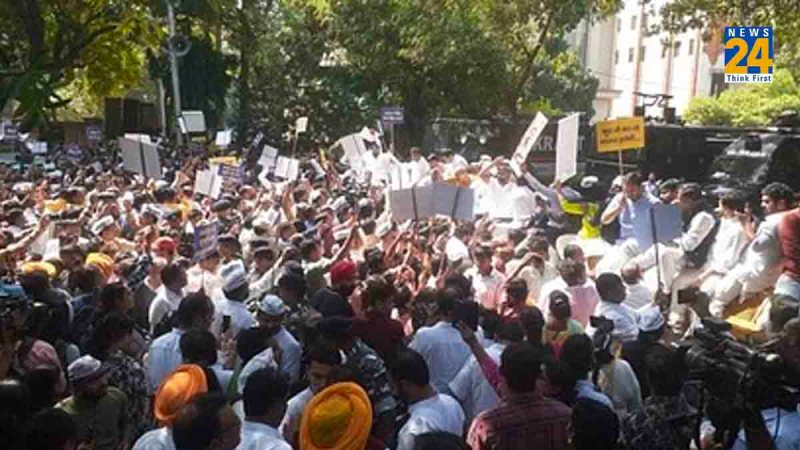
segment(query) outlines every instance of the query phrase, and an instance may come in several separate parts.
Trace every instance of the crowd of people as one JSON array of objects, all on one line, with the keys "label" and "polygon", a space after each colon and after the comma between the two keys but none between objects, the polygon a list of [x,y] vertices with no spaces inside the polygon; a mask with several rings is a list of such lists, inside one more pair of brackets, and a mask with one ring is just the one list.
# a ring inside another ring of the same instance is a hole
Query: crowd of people
[{"label": "crowd of people", "polygon": [[[244,178],[213,199],[195,191],[195,175],[207,162],[192,156],[165,168],[162,179],[147,179],[123,170],[114,158],[100,158],[47,171],[34,165],[18,171],[0,167],[0,276],[0,441],[5,449],[267,450],[284,449],[382,450],[665,449],[718,448],[728,441],[736,448],[796,448],[800,443],[800,416],[796,409],[747,409],[739,436],[722,436],[719,426],[687,390],[689,368],[683,355],[670,344],[692,336],[706,317],[723,318],[742,303],[759,296],[768,300],[755,326],[774,339],[787,371],[798,370],[800,329],[800,214],[791,188],[775,182],[762,189],[759,219],[740,192],[725,192],[711,208],[700,185],[630,173],[606,186],[594,176],[543,184],[526,168],[503,158],[482,157],[474,164],[448,150],[425,157],[415,148],[405,163],[376,146],[364,171],[330,155],[314,159],[295,181],[258,177],[264,168],[242,159]],[[415,183],[449,182],[473,189],[475,221],[441,217],[397,223],[389,203],[392,169],[401,164],[413,172]],[[650,216],[654,205],[677,205],[684,223],[677,239],[652,244]],[[210,225],[218,232],[211,246],[199,233]]]}]

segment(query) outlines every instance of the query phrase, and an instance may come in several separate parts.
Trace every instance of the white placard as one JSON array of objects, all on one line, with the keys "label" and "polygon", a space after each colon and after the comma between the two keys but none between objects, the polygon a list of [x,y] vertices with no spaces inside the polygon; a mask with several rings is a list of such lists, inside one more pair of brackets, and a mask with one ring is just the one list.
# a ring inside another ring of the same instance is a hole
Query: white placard
[{"label": "white placard", "polygon": [[266,170],[267,169],[272,169],[276,164],[279,152],[278,149],[265,145],[263,149],[260,158],[256,163]]},{"label": "white placard", "polygon": [[307,131],[308,121],[308,117],[299,117],[296,121],[296,133],[299,134],[304,133]]},{"label": "white placard", "polygon": [[361,171],[365,170],[365,163],[362,156],[366,153],[366,148],[362,137],[358,134],[352,134],[338,140],[344,151],[344,158],[348,164],[356,171]]},{"label": "white placard", "polygon": [[393,220],[400,222],[411,219],[425,219],[437,216],[446,216],[461,220],[474,220],[474,191],[471,189],[443,183],[437,183],[406,189],[389,191],[392,216]]},{"label": "white placard", "polygon": [[196,193],[200,193],[215,199],[219,198],[222,188],[222,178],[217,174],[217,170],[211,169],[207,170],[201,170],[196,172],[194,189]]},{"label": "white placard", "polygon": [[26,144],[33,155],[46,155],[48,151],[48,146],[47,142],[43,141],[33,141],[35,142],[30,142]]},{"label": "white placard", "polygon": [[215,139],[215,145],[219,147],[225,148],[229,146],[232,141],[233,130],[225,130],[223,131],[217,131]]},{"label": "white placard", "polygon": [[546,126],[548,122],[548,118],[539,111],[529,126],[518,144],[512,157],[515,160],[522,166],[525,162],[528,155],[533,148],[536,142]]},{"label": "white placard", "polygon": [[119,146],[125,169],[143,176],[147,178],[158,179],[162,178],[160,159],[156,145],[124,138],[118,138]]},{"label": "white placard", "polygon": [[390,190],[398,190],[412,187],[417,180],[416,178],[418,174],[413,163],[398,163],[392,168],[390,174]]},{"label": "white placard", "polygon": [[125,133],[124,136],[125,139],[133,140],[134,141],[148,143],[148,144],[152,143],[151,140],[150,136],[146,134],[132,133]]},{"label": "white placard", "polygon": [[281,156],[278,157],[274,172],[276,176],[281,177],[287,180],[292,181],[296,180],[299,175],[299,160]]},{"label": "white placard", "polygon": [[180,114],[183,121],[182,128],[185,130],[183,134],[194,133],[206,133],[206,126],[203,111],[184,111]]},{"label": "white placard", "polygon": [[580,113],[575,113],[558,121],[558,127],[556,149],[556,162],[555,177],[559,180],[565,180],[573,176],[577,173],[577,162],[578,140],[579,123]]}]

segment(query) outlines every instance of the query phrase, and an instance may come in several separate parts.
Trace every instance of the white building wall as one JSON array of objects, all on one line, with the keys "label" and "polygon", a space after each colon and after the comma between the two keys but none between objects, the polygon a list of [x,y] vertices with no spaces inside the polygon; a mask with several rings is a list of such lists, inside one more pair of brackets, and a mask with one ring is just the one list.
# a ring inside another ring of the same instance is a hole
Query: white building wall
[{"label": "white building wall", "polygon": [[[710,95],[713,71],[722,71],[721,56],[713,66],[705,52],[701,30],[691,30],[671,36],[667,33],[649,34],[649,26],[654,25],[659,18],[657,13],[668,0],[653,0],[643,8],[639,0],[626,0],[623,7],[615,16],[591,25],[587,34],[584,22],[568,37],[568,42],[578,54],[587,69],[600,80],[600,87],[594,104],[596,120],[614,117],[625,117],[633,115],[635,106],[641,103],[633,93],[673,95],[668,104],[675,108],[679,117],[694,97]],[[661,117],[662,107],[651,106],[645,111],[648,116]],[[643,14],[648,27],[642,27]]]}]

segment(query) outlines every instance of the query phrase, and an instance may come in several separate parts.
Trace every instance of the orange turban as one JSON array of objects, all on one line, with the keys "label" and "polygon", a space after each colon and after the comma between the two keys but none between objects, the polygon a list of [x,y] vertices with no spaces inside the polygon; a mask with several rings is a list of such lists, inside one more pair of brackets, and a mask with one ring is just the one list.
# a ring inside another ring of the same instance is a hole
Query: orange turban
[{"label": "orange turban", "polygon": [[101,253],[91,253],[87,255],[86,262],[85,260],[86,265],[91,266],[99,270],[103,276],[107,279],[113,274],[114,268],[114,263],[112,259],[108,255]]},{"label": "orange turban", "polygon": [[34,273],[42,273],[46,274],[50,278],[55,277],[57,273],[57,269],[53,264],[46,262],[28,262],[21,265],[20,269],[23,275],[28,275]]},{"label": "orange turban", "polygon": [[354,383],[338,383],[328,387],[314,397],[308,404],[302,416],[300,431],[300,450],[363,450],[368,440],[372,424],[372,406],[366,393],[361,387]]},{"label": "orange turban", "polygon": [[201,366],[186,364],[177,367],[171,374],[166,377],[159,387],[154,397],[154,415],[159,422],[167,426],[172,426],[182,408],[187,404],[198,394],[208,392],[208,387],[205,373]]}]

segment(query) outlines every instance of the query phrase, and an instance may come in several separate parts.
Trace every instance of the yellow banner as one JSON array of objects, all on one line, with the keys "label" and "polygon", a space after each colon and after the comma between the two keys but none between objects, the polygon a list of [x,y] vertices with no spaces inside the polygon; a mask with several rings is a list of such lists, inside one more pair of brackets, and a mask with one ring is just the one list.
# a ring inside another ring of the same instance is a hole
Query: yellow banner
[{"label": "yellow banner", "polygon": [[239,162],[238,157],[234,156],[224,156],[222,157],[215,157],[209,159],[209,165],[223,165],[238,166]]},{"label": "yellow banner", "polygon": [[645,147],[645,126],[643,117],[629,118],[597,122],[595,131],[597,144],[597,152],[602,153],[639,149]]}]

